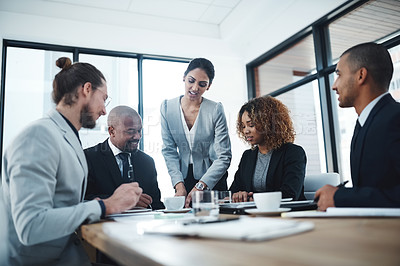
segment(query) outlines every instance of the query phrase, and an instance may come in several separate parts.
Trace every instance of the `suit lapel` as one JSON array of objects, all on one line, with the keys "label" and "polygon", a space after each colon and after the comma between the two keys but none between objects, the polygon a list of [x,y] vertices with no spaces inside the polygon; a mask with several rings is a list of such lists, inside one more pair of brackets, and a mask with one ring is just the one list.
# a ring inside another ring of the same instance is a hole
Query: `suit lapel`
[{"label": "suit lapel", "polygon": [[272,152],[272,154],[269,165],[266,178],[266,192],[268,187],[272,188],[274,186],[273,182],[276,169],[281,158],[283,153],[282,151],[282,147],[278,149],[277,149]]},{"label": "suit lapel", "polygon": [[101,144],[101,159],[102,163],[110,174],[114,183],[117,187],[123,183],[123,179],[122,179],[120,170],[117,163],[114,155],[110,148],[109,144],[108,143],[108,139]]},{"label": "suit lapel", "polygon": [[[187,141],[184,129],[182,124],[181,109],[180,100],[182,96],[181,96],[169,101],[168,100],[167,111],[168,123],[173,137],[174,137],[176,143],[180,144],[179,147],[181,149],[187,147],[187,149],[189,149],[189,145]],[[185,145],[181,144],[185,143]]]},{"label": "suit lapel", "polygon": [[246,175],[244,181],[245,181],[245,185],[246,191],[254,191],[253,186],[253,182],[255,167],[257,161],[258,149],[257,147],[256,149],[252,150],[251,151],[245,165],[244,164],[244,169],[243,173]]},{"label": "suit lapel", "polygon": [[[84,172],[84,176],[83,185],[82,191],[86,191],[87,181],[88,168],[86,158],[83,151],[81,144],[79,140],[72,129],[61,115],[57,110],[54,109],[49,112],[49,117],[53,120],[63,133],[64,138],[68,144],[72,147],[76,154],[79,162]],[[81,200],[83,200],[83,194],[81,191]]]},{"label": "suit lapel", "polygon": [[359,178],[359,173],[360,165],[362,161],[364,145],[365,140],[366,136],[375,116],[383,107],[385,105],[392,99],[389,94],[382,97],[376,104],[371,111],[364,125],[360,130],[358,134],[356,143],[354,146],[354,150],[352,147],[351,154],[351,167],[352,181],[354,186],[358,186]]}]

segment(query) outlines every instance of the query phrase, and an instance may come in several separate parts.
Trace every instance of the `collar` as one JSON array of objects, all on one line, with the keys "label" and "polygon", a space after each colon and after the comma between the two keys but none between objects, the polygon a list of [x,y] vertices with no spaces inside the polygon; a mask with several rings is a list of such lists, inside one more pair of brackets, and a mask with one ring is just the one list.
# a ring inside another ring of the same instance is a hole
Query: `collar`
[{"label": "collar", "polygon": [[108,143],[112,152],[113,152],[113,155],[116,156],[121,153],[124,151],[122,151],[118,148],[111,142],[110,138],[108,138]]},{"label": "collar", "polygon": [[77,130],[73,125],[64,115],[59,112],[58,112],[64,119],[71,128],[75,134],[77,138],[78,139],[80,144],[82,145],[80,138],[79,139],[79,134]]},{"label": "collar", "polygon": [[364,126],[365,123],[368,118],[369,115],[373,108],[382,97],[389,93],[390,92],[386,92],[377,97],[366,106],[363,110],[358,118],[358,120],[361,126]]}]

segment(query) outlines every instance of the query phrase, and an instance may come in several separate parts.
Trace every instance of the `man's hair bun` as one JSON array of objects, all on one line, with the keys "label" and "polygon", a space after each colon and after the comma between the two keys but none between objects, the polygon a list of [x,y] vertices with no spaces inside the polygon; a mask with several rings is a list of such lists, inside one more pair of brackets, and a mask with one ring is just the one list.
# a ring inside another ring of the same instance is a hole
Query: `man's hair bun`
[{"label": "man's hair bun", "polygon": [[56,65],[63,70],[65,70],[71,67],[72,63],[70,59],[71,58],[65,57],[61,57],[56,61]]}]

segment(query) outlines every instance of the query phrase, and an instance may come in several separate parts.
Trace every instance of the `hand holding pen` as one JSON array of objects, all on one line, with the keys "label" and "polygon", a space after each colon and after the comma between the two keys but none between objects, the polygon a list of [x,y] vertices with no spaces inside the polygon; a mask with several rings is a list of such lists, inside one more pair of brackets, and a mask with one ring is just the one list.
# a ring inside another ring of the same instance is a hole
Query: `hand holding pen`
[{"label": "hand holding pen", "polygon": [[[350,181],[347,180],[337,185],[336,187],[339,188],[345,187],[345,185]],[[314,198],[314,202],[318,202],[319,198],[319,195],[318,197],[316,193],[316,197]]]},{"label": "hand holding pen", "polygon": [[345,187],[345,185],[350,181],[347,180],[343,182],[336,186],[339,188],[344,187]]},{"label": "hand holding pen", "polygon": [[322,211],[324,211],[329,207],[335,207],[334,196],[337,190],[344,187],[347,182],[349,181],[344,181],[346,182],[341,183],[335,187],[331,185],[326,185],[316,191],[314,202],[318,203],[318,209]]}]

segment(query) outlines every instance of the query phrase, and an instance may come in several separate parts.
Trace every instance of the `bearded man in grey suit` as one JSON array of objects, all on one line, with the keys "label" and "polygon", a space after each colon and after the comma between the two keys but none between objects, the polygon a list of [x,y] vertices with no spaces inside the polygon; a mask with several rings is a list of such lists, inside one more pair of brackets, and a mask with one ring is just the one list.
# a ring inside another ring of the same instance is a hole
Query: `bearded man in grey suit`
[{"label": "bearded man in grey suit", "polygon": [[5,204],[8,214],[8,239],[9,251],[8,264],[16,265],[92,265],[75,232],[82,223],[97,221],[106,215],[123,211],[136,205],[142,191],[137,183],[124,184],[117,189],[112,196],[103,200],[95,199],[83,203],[83,199],[86,188],[88,169],[84,153],[79,138],[78,131],[81,127],[94,128],[97,118],[106,114],[105,103],[108,97],[106,81],[102,73],[92,65],[85,63],[79,63],[71,64],[71,59],[63,57],[57,60],[56,65],[63,69],[55,76],[53,83],[53,99],[56,104],[56,108],[50,111],[46,117],[34,122],[22,131],[9,146],[5,153],[3,160],[3,171],[2,186]]}]

